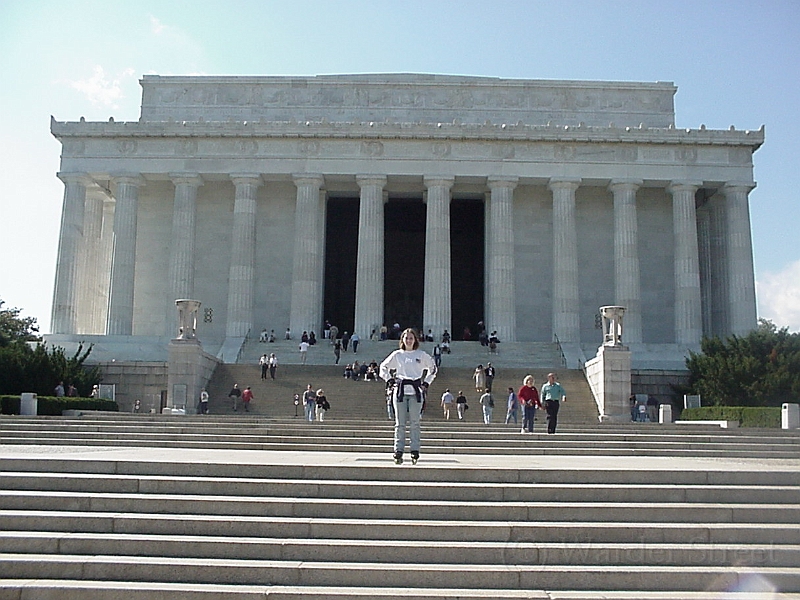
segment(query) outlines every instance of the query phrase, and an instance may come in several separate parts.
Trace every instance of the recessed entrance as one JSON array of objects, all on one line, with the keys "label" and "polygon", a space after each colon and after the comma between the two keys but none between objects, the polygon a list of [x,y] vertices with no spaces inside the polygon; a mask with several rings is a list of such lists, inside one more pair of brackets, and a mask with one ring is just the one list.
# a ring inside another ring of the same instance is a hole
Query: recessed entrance
[{"label": "recessed entrance", "polygon": [[324,311],[323,317],[338,327],[339,331],[354,331],[355,296],[359,214],[359,197],[354,198],[330,198],[327,203],[325,255]]},{"label": "recessed entrance", "polygon": [[473,340],[477,338],[477,322],[484,320],[484,249],[485,241],[484,204],[481,199],[454,199],[451,203],[451,239],[452,317],[452,339],[463,339],[464,328],[469,328]]},{"label": "recessed entrance", "polygon": [[426,208],[420,197],[415,199],[392,199],[385,205],[385,235],[384,318],[387,326],[397,322],[403,327],[423,328],[423,310]]},{"label": "recessed entrance", "polygon": [[[420,198],[392,198],[385,206],[384,303],[384,321],[388,326],[397,321],[401,326],[423,327],[426,208]],[[484,319],[484,207],[482,199],[456,199],[451,202],[452,339],[462,339],[464,328],[469,328],[474,340],[478,322]],[[329,198],[327,206],[325,266],[324,317],[343,331],[353,331],[354,325],[356,277],[358,245],[359,199],[354,198]]]}]

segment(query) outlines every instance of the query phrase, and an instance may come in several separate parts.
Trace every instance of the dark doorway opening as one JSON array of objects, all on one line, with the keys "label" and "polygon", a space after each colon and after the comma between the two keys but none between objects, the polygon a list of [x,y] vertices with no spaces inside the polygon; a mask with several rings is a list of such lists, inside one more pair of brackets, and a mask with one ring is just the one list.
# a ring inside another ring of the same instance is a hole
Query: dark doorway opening
[{"label": "dark doorway opening", "polygon": [[470,329],[472,341],[477,338],[477,323],[484,320],[484,255],[485,235],[484,204],[481,199],[454,199],[451,204],[451,260],[452,282],[452,330],[453,339],[462,339],[465,328]]},{"label": "dark doorway opening", "polygon": [[354,324],[359,212],[359,198],[329,198],[327,205],[325,255],[324,316],[341,331],[353,331]]},{"label": "dark doorway opening", "polygon": [[415,199],[392,199],[385,205],[385,235],[384,318],[388,327],[397,322],[403,327],[423,327],[423,301],[425,246],[426,208],[419,197]]}]

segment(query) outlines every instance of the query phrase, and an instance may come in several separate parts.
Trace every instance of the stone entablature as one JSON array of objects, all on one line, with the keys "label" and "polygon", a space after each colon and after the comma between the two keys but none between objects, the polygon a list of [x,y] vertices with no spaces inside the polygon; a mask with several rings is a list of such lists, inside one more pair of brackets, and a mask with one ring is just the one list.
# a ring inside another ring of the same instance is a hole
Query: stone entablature
[{"label": "stone entablature", "polygon": [[141,81],[143,96],[141,115],[142,121],[195,120],[254,120],[283,121],[296,119],[342,121],[448,122],[483,123],[487,121],[512,123],[545,124],[551,121],[563,124],[607,125],[611,122],[624,126],[637,126],[641,123],[655,127],[665,127],[674,124],[674,95],[678,88],[671,82],[654,83],[529,80],[460,76],[408,74],[373,74],[369,75],[335,75],[304,77],[177,77],[145,75]]},{"label": "stone entablature", "polygon": [[[256,170],[264,174],[287,174],[286,163],[263,163],[263,158],[295,159],[305,161],[313,171],[344,174],[352,171],[352,161],[383,161],[387,175],[395,172],[392,160],[403,159],[399,172],[407,173],[410,159],[421,163],[415,168],[424,174],[446,171],[456,175],[472,175],[487,168],[488,162],[520,177],[547,178],[552,175],[552,164],[575,165],[572,175],[594,178],[593,166],[620,165],[625,173],[605,172],[610,177],[627,176],[664,181],[685,177],[687,168],[695,171],[690,177],[713,181],[752,180],[752,154],[764,142],[764,127],[756,131],[660,128],[572,127],[506,125],[347,123],[248,123],[241,122],[145,123],[64,123],[51,120],[51,133],[63,142],[62,169],[100,174],[117,170],[117,161],[124,161],[127,169],[148,173],[180,170],[184,160],[191,157],[204,172],[226,173],[227,164],[217,159],[235,159],[239,169]],[[653,166],[668,168],[654,177]],[[714,175],[702,171],[704,166],[713,167]],[[730,169],[721,178],[720,165]],[[252,166],[242,167],[249,160],[254,161]]]}]

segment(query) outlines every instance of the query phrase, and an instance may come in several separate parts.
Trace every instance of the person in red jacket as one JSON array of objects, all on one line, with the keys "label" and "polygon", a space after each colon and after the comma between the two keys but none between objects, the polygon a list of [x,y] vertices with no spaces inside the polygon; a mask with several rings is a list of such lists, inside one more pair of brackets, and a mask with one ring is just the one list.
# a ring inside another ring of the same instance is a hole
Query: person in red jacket
[{"label": "person in red jacket", "polygon": [[523,380],[523,384],[517,395],[519,401],[523,408],[523,425],[520,433],[533,433],[536,408],[542,408],[542,406],[537,388],[535,386],[535,381],[533,375],[526,375]]},{"label": "person in red jacket", "polygon": [[248,385],[242,393],[241,397],[245,411],[249,413],[249,406],[254,397],[253,393]]}]

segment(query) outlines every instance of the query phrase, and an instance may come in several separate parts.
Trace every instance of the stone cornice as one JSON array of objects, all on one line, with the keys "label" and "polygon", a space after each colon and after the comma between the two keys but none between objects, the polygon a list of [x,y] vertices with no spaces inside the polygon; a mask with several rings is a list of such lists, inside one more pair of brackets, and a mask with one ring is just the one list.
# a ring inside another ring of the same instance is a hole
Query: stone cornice
[{"label": "stone cornice", "polygon": [[715,130],[702,127],[698,129],[631,127],[571,125],[539,125],[483,123],[477,124],[453,122],[447,123],[345,122],[311,121],[299,122],[247,121],[125,122],[60,122],[51,117],[51,133],[60,140],[71,138],[243,138],[409,140],[487,141],[617,143],[746,146],[756,150],[764,143],[765,127],[755,130]]}]

